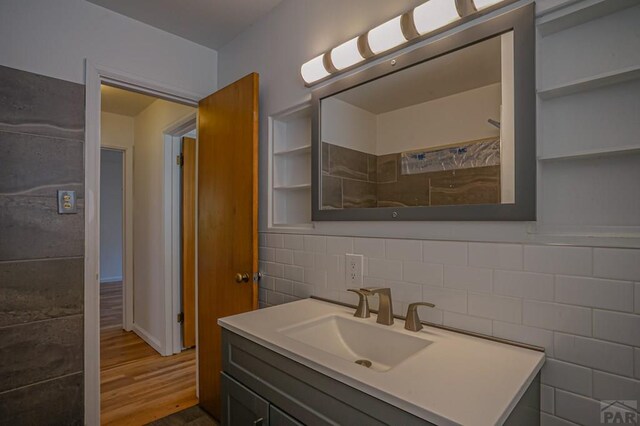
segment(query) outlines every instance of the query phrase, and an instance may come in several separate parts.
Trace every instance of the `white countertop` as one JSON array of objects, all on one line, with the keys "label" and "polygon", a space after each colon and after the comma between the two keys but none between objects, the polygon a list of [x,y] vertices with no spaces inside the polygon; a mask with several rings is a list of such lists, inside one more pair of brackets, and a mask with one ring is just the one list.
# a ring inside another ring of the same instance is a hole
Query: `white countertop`
[{"label": "white countertop", "polygon": [[398,319],[393,326],[377,325],[375,313],[369,319],[357,319],[378,327],[382,327],[434,342],[428,347],[385,373],[365,368],[289,337],[279,331],[291,325],[326,316],[335,315],[353,318],[353,309],[313,299],[303,300],[220,319],[218,323],[224,328],[317,371],[428,421],[440,425],[500,425],[505,421],[543,365],[546,356],[541,352],[428,326],[416,333],[404,330],[404,322]]}]

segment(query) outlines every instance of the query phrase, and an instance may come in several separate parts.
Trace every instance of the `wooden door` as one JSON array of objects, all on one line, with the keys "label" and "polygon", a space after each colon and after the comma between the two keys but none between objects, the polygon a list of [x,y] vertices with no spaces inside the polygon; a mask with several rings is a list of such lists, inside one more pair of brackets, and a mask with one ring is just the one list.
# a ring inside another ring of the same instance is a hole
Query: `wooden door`
[{"label": "wooden door", "polygon": [[[219,318],[252,310],[257,308],[257,283],[253,282],[252,275],[257,272],[257,232],[258,112],[258,74],[252,73],[200,101],[198,112],[198,324],[199,398],[201,407],[219,420],[221,412],[220,375],[221,369],[221,330],[217,323]],[[236,282],[236,274],[247,274],[247,282]]]},{"label": "wooden door", "polygon": [[183,137],[182,142],[182,236],[182,311],[183,315],[182,332],[183,347],[188,348],[195,346],[196,342],[195,329],[196,314],[195,303],[196,298],[195,289],[195,276],[196,272],[195,251],[196,189],[196,142],[195,138]]}]

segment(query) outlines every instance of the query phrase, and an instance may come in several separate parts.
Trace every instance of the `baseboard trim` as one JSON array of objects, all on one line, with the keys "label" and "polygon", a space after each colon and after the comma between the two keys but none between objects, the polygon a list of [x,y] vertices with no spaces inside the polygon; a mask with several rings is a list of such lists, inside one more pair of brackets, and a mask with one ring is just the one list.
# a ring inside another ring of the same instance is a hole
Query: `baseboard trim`
[{"label": "baseboard trim", "polygon": [[163,355],[162,347],[158,339],[154,337],[147,331],[138,325],[139,324],[133,323],[133,332],[136,334],[148,344],[161,355]]}]

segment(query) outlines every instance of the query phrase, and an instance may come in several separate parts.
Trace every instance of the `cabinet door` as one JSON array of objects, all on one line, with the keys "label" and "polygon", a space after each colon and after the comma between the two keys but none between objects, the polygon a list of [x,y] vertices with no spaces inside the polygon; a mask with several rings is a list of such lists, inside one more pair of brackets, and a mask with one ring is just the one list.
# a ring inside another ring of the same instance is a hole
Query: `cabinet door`
[{"label": "cabinet door", "polygon": [[269,426],[269,403],[246,387],[233,379],[224,373],[221,373],[222,412],[221,421],[222,426]]},{"label": "cabinet door", "polygon": [[270,421],[269,426],[303,426],[303,424],[299,422],[292,417],[287,414],[271,404],[269,411],[270,417]]}]

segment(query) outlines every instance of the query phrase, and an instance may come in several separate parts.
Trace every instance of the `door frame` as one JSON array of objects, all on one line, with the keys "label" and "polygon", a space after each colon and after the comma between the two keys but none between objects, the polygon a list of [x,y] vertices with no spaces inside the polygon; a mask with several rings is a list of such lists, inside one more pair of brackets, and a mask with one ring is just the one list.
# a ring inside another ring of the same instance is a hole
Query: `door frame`
[{"label": "door frame", "polygon": [[84,423],[88,425],[100,425],[100,302],[99,298],[100,236],[100,144],[101,84],[104,83],[195,107],[206,94],[193,93],[173,86],[124,71],[109,67],[88,58],[85,61],[85,148],[84,153],[85,175],[85,221],[84,304]]},{"label": "door frame", "polygon": [[122,166],[123,170],[122,179],[123,188],[122,201],[122,289],[122,327],[127,331],[131,331],[133,326],[133,250],[133,148],[128,146],[112,144],[101,144],[100,148],[113,151],[117,151],[122,153]]}]

